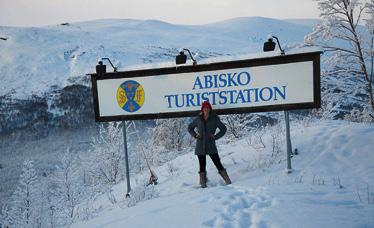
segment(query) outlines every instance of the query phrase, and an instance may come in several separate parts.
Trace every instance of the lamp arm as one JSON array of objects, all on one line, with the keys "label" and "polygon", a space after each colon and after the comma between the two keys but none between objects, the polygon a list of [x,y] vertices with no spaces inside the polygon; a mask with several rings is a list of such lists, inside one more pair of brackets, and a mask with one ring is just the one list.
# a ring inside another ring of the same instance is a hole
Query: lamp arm
[{"label": "lamp arm", "polygon": [[193,57],[189,49],[183,48],[183,50],[188,51],[189,54],[191,59],[192,59],[193,63],[193,65],[196,65],[196,61]]},{"label": "lamp arm", "polygon": [[114,72],[117,72],[117,68],[115,67],[114,66],[109,58],[102,58],[102,60],[108,60],[108,61],[114,70]]},{"label": "lamp arm", "polygon": [[285,53],[281,46],[277,37],[275,36],[271,36],[276,39],[278,45],[281,52],[281,55],[284,55]]}]

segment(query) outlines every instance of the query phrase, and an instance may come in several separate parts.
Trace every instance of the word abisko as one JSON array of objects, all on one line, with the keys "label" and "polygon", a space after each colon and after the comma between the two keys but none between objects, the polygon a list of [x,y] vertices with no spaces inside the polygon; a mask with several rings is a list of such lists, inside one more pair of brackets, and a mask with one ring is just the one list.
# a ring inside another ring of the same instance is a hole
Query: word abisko
[{"label": "word abisko", "polygon": [[205,75],[201,76],[197,75],[193,84],[191,93],[173,94],[163,96],[166,100],[168,108],[177,108],[201,106],[201,103],[205,100],[209,100],[212,105],[243,104],[257,102],[264,102],[275,101],[279,99],[286,99],[286,85],[278,86],[274,86],[258,88],[251,88],[251,76],[249,72],[245,71],[240,72],[230,72],[213,75]]}]

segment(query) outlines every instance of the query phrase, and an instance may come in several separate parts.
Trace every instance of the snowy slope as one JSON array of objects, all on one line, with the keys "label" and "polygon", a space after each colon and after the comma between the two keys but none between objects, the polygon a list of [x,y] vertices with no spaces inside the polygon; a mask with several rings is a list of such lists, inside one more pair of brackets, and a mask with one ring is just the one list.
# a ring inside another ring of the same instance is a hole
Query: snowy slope
[{"label": "snowy slope", "polygon": [[[225,186],[213,167],[212,163],[208,161],[208,188],[202,189],[198,187],[197,161],[192,152],[177,158],[161,167],[155,168],[159,178],[159,184],[149,189],[153,192],[154,199],[142,201],[128,208],[129,201],[124,198],[125,182],[114,187],[109,201],[108,196],[103,196],[93,203],[101,211],[96,218],[87,221],[74,224],[73,227],[314,227],[374,227],[374,140],[374,126],[369,124],[358,124],[341,121],[311,121],[313,122],[295,123],[291,124],[293,145],[299,149],[300,154],[292,159],[294,171],[290,174],[285,174],[285,162],[280,153],[280,163],[266,164],[270,148],[266,148],[259,154],[254,145],[249,143],[250,135],[239,141],[228,143],[223,140],[219,146],[223,163],[226,167],[233,181],[233,185]],[[263,135],[265,144],[274,130],[270,129]],[[131,177],[136,182],[146,178],[146,174]],[[135,187],[132,197],[137,197],[140,189]]]}]

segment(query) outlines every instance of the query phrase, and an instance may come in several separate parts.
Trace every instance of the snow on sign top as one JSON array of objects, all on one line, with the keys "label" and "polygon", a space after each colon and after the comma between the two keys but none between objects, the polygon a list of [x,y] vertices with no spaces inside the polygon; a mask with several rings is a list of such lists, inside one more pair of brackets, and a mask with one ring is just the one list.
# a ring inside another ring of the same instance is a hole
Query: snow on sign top
[{"label": "snow on sign top", "polygon": [[107,73],[102,75],[92,74],[92,82],[96,121],[110,121],[163,118],[193,116],[197,114],[203,101],[209,100],[217,114],[227,114],[253,112],[274,111],[311,108],[320,108],[320,50],[312,50],[308,52],[304,51],[298,52],[292,52],[285,55],[278,55],[274,52],[248,56],[222,61],[212,61],[195,65],[184,64],[145,69],[131,70],[119,72]]}]

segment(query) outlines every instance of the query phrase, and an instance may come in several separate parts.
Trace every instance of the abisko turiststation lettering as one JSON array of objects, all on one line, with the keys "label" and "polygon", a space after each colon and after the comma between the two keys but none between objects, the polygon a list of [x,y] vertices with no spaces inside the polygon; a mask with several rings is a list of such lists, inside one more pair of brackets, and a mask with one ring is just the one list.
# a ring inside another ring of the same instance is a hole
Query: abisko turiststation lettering
[{"label": "abisko turiststation lettering", "polygon": [[231,104],[229,105],[262,102],[267,102],[281,100],[286,100],[286,85],[273,85],[259,88],[251,86],[251,76],[249,72],[245,71],[239,72],[230,72],[212,75],[202,75],[204,76],[197,75],[192,85],[192,93],[170,94],[164,96],[168,108],[176,108],[202,106],[200,105],[204,100],[208,100],[213,105],[224,105]]}]

